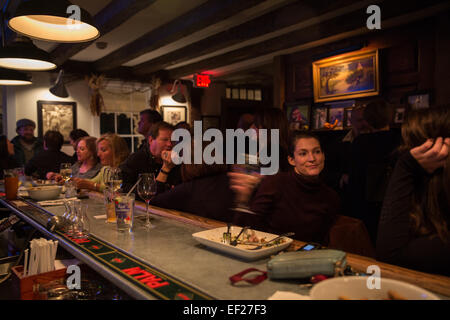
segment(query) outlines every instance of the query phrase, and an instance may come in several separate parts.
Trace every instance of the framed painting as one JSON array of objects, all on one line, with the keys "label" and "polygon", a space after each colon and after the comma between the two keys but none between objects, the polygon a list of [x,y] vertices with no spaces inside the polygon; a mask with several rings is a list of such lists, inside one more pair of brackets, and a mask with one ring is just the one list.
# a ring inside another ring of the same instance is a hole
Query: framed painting
[{"label": "framed painting", "polygon": [[308,130],[310,125],[310,106],[307,104],[295,104],[286,106],[287,117],[289,124],[289,128],[292,130]]},{"label": "framed painting", "polygon": [[328,108],[325,106],[318,106],[313,108],[312,115],[312,129],[319,130],[319,129],[323,129],[328,117]]},{"label": "framed painting", "polygon": [[353,52],[328,58],[313,62],[313,74],[314,102],[321,102],[364,97],[378,95],[380,91],[379,76],[378,50],[372,50],[370,51],[363,51]]},{"label": "framed painting", "polygon": [[77,106],[76,102],[58,101],[45,101],[39,100],[37,103],[38,134],[42,138],[47,130],[53,130],[58,131],[64,136],[64,143],[69,144],[69,135],[71,131],[77,128]]},{"label": "framed painting", "polygon": [[395,109],[394,118],[394,124],[402,124],[404,121],[406,113],[406,108],[404,107],[400,107]]},{"label": "framed painting", "polygon": [[[355,100],[345,100],[347,101],[342,101],[324,104],[327,106],[329,110],[328,122],[333,125],[335,124],[337,125],[333,128],[336,130],[345,128],[344,127],[345,117],[345,111],[351,109],[355,106]],[[350,115],[351,117],[351,112]]]},{"label": "framed painting", "polygon": [[180,122],[185,121],[187,121],[187,108],[184,106],[162,106],[163,120],[164,121],[174,126]]},{"label": "framed painting", "polygon": [[350,107],[348,108],[344,108],[344,128],[350,128],[352,127],[351,120],[351,116],[353,108],[354,107]]},{"label": "framed painting", "polygon": [[428,93],[424,92],[422,93],[414,93],[407,96],[407,101],[411,108],[412,109],[418,109],[429,108],[430,104],[430,94]]},{"label": "framed painting", "polygon": [[201,117],[202,121],[202,125],[203,131],[205,131],[210,128],[213,128],[220,129],[220,116],[203,116]]}]

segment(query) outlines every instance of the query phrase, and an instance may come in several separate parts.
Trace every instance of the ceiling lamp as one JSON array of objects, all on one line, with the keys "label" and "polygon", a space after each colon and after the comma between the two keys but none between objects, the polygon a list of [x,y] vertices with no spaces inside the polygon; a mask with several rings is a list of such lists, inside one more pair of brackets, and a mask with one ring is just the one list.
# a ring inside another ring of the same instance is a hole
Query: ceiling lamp
[{"label": "ceiling lamp", "polygon": [[52,94],[58,97],[65,98],[67,98],[69,95],[63,81],[63,77],[64,71],[62,70],[60,70],[57,79],[55,83],[49,90]]},{"label": "ceiling lamp", "polygon": [[[182,92],[181,84],[179,80],[175,80],[170,91],[170,95],[171,94],[175,93],[172,97],[173,100],[179,103],[186,103],[187,101],[185,97]],[[175,92],[176,89],[176,93]]]},{"label": "ceiling lamp", "polygon": [[28,85],[32,84],[31,77],[28,75],[24,73],[9,69],[6,69],[0,68],[0,85],[5,85],[9,86],[16,85]]},{"label": "ceiling lamp", "polygon": [[45,51],[36,47],[31,40],[21,36],[18,36],[13,44],[0,49],[0,67],[9,68],[19,70],[42,71],[54,69],[58,66],[53,62],[49,54]]},{"label": "ceiling lamp", "polygon": [[38,40],[60,42],[84,42],[94,40],[100,36],[100,32],[94,25],[91,15],[85,10],[73,4],[66,0],[31,0],[29,1],[22,1],[13,16],[8,23],[9,27],[16,32]]}]

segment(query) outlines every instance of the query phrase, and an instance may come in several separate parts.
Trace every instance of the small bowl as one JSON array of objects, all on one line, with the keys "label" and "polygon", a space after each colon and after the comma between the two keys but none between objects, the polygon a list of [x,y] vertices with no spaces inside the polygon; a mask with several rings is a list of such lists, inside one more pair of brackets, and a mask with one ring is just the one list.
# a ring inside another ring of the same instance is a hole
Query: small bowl
[{"label": "small bowl", "polygon": [[61,186],[41,186],[37,187],[29,188],[28,191],[29,197],[30,197],[35,200],[40,201],[47,200],[51,200],[59,198],[62,188]]},{"label": "small bowl", "polygon": [[389,299],[389,291],[394,292],[399,296],[407,300],[440,300],[438,296],[424,289],[408,283],[396,280],[381,277],[380,282],[380,288],[369,289],[367,283],[369,277],[365,276],[344,276],[325,280],[320,282],[313,287],[310,292],[310,296],[312,300],[344,300],[348,299],[353,300],[385,300]]}]

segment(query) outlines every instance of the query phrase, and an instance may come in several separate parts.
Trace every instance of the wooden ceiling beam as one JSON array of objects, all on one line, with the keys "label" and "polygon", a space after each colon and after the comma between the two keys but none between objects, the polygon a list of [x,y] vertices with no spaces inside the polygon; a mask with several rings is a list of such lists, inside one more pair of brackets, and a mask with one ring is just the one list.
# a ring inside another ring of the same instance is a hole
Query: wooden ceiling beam
[{"label": "wooden ceiling beam", "polygon": [[209,0],[203,4],[176,18],[168,23],[161,26],[149,32],[125,46],[118,49],[104,57],[96,61],[95,65],[98,70],[103,71],[120,66],[124,63],[163,46],[173,42],[209,26],[219,22],[255,5],[265,0]]},{"label": "wooden ceiling beam", "polygon": [[[272,39],[252,45],[227,53],[209,58],[201,61],[167,71],[171,78],[179,78],[221,67],[248,60],[282,50],[309,43],[347,32],[363,28],[366,28],[366,21],[369,16],[364,8],[327,21],[299,30],[294,31]],[[424,2],[419,0],[399,0],[395,1],[386,1],[380,4],[382,21],[386,20],[421,10],[432,6],[441,4],[440,0],[432,0]],[[370,32],[378,32],[374,30]]]},{"label": "wooden ceiling beam", "polygon": [[140,74],[155,72],[170,66],[175,65],[218,50],[273,32],[280,30],[337,9],[355,3],[355,0],[342,0],[330,2],[329,0],[310,0],[308,1],[297,1],[288,5],[247,22],[241,24],[235,27],[171,52],[167,54],[134,66],[135,73]]},{"label": "wooden ceiling beam", "polygon": [[[153,4],[156,0],[113,0],[104,8],[94,16],[94,22],[100,32],[101,36],[103,36],[116,28],[140,11]],[[53,49],[50,53],[57,65],[60,65],[79,52],[91,45],[92,41],[80,43],[74,44],[67,43],[58,45],[55,49]]]}]

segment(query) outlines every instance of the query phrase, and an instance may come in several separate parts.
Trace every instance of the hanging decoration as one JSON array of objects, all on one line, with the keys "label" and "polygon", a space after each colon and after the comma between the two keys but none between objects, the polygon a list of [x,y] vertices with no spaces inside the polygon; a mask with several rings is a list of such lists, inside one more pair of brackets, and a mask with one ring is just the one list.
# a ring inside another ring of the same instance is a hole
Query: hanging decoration
[{"label": "hanging decoration", "polygon": [[89,77],[87,77],[88,84],[91,98],[90,105],[91,114],[99,116],[101,112],[104,107],[104,103],[103,98],[99,90],[103,88],[103,85],[104,75],[92,75]]},{"label": "hanging decoration", "polygon": [[150,109],[159,111],[159,89],[161,85],[161,80],[158,78],[154,76],[152,77],[151,86],[151,93],[150,97],[149,104]]}]

